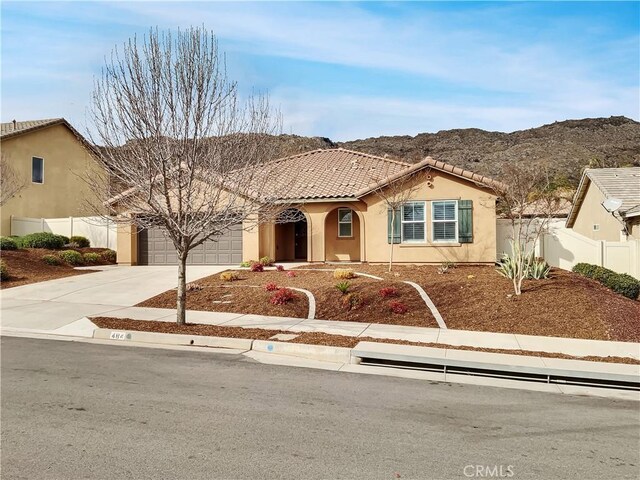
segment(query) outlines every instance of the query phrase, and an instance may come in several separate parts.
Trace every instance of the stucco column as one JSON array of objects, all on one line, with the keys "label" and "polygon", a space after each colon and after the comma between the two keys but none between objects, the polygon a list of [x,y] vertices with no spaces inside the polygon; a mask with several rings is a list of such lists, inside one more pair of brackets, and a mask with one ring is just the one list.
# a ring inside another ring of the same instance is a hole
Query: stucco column
[{"label": "stucco column", "polygon": [[137,265],[138,262],[137,253],[138,238],[137,233],[137,227],[131,223],[127,224],[119,223],[117,226],[117,263],[124,265]]}]

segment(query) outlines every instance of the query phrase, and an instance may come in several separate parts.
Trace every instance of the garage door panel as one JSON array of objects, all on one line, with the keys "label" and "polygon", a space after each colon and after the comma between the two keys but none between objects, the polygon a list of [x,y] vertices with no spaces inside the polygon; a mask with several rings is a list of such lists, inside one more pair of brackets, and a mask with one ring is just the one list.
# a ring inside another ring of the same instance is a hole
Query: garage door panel
[{"label": "garage door panel", "polygon": [[[230,228],[226,233],[205,241],[190,252],[187,263],[192,265],[203,264],[239,264],[242,260],[242,232],[241,225],[239,224]],[[174,250],[173,243],[164,236],[162,229],[158,228],[153,228],[139,233],[138,242],[139,263],[153,265],[177,265],[177,255]]]}]

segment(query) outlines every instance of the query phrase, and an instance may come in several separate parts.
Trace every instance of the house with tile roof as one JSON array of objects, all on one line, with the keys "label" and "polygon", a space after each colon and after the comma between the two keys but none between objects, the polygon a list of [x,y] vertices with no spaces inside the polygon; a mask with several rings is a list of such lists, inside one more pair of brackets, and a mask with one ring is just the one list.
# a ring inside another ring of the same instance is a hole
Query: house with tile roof
[{"label": "house with tile roof", "polygon": [[91,201],[95,195],[81,177],[99,168],[95,161],[93,148],[73,126],[63,118],[25,121],[14,121],[0,124],[0,147],[2,151],[2,161],[7,163],[16,174],[23,188],[1,207],[0,235],[6,236],[11,235],[11,217],[54,218],[89,215],[87,200]]},{"label": "house with tile roof", "polygon": [[[245,228],[240,224],[199,247],[190,254],[189,263],[234,264],[267,256],[279,261],[342,262],[366,262],[375,263],[388,261],[390,244],[394,250],[394,261],[409,263],[439,263],[443,262],[494,263],[496,254],[496,191],[502,184],[489,178],[427,157],[420,162],[413,164],[339,148],[335,149],[315,150],[269,162],[269,169],[275,164],[282,173],[278,180],[287,185],[287,192],[279,199],[298,215],[286,215],[291,221],[262,224],[258,227]],[[177,260],[171,243],[159,228],[136,232],[131,228],[121,228],[118,237],[118,257],[120,263],[139,264],[174,264]],[[379,193],[408,178],[415,178],[417,183],[411,187],[410,196],[393,216]]]},{"label": "house with tile roof", "polygon": [[[640,239],[640,167],[627,167],[625,168],[612,168],[586,169],[583,173],[580,183],[573,200],[573,204],[566,223],[567,227],[584,236],[594,240],[615,241],[636,240]],[[606,199],[611,202],[605,204]]]}]

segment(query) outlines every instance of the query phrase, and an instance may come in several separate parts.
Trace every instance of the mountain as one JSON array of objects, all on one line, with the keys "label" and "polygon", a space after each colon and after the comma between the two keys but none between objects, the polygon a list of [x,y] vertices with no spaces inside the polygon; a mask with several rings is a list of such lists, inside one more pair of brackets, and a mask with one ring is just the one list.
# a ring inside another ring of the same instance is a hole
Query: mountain
[{"label": "mountain", "polygon": [[415,136],[386,136],[342,142],[332,142],[329,138],[280,135],[274,139],[279,145],[280,156],[286,156],[314,149],[339,147],[414,162],[418,161],[428,155],[434,158],[469,170],[499,178],[502,164],[516,159],[547,160],[553,168],[558,181],[574,187],[578,184],[583,167],[640,166],[640,123],[622,116],[613,116],[608,118],[590,118],[557,122],[539,127],[509,133],[493,132],[473,128],[445,130],[434,133],[422,133]]}]

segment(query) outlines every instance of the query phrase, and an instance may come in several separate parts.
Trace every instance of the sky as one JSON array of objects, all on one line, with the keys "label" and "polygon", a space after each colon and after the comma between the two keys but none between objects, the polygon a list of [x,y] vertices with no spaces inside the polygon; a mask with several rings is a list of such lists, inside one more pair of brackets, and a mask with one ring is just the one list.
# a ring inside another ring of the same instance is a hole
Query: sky
[{"label": "sky", "polygon": [[152,27],[168,29],[202,26],[216,32],[221,50],[226,52],[230,77],[236,80],[244,93],[255,89],[268,92],[272,103],[282,112],[284,133],[326,137],[340,141],[387,135],[411,135],[454,128],[478,128],[508,132],[573,118],[623,115],[640,121],[640,2],[255,2],[36,2],[1,1],[1,121],[64,117],[84,133],[92,127],[86,119],[94,80],[113,48],[135,35],[142,35]]}]

